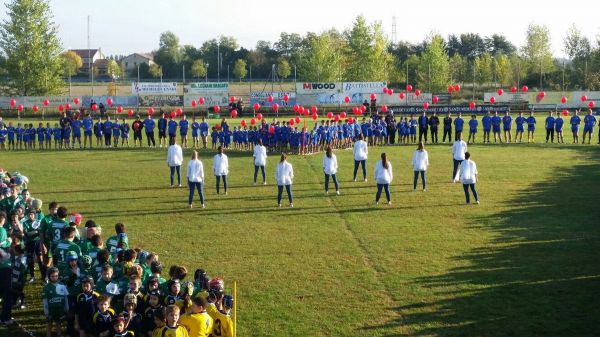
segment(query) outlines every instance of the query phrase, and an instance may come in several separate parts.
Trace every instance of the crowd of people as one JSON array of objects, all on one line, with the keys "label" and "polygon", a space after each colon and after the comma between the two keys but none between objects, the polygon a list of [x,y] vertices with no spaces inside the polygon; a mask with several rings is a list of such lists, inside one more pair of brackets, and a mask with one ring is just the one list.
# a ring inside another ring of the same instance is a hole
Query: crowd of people
[{"label": "crowd of people", "polygon": [[125,224],[115,224],[112,236],[92,219],[84,221],[80,214],[72,213],[56,202],[49,202],[47,215],[42,210],[42,201],[32,196],[28,177],[16,172],[11,174],[0,168],[0,293],[2,304],[0,324],[6,326],[14,324],[11,311],[25,308],[25,294],[30,284],[36,282],[35,267],[39,270],[39,279],[43,284],[42,293],[34,297],[42,297],[44,315],[47,323],[46,337],[66,335],[77,337],[136,337],[234,336],[234,324],[230,314],[233,307],[233,297],[226,294],[223,278],[211,278],[199,267],[190,278],[187,268],[180,265],[171,265],[166,276],[158,254],[139,248],[133,248]]},{"label": "crowd of people", "polygon": [[[167,147],[171,141],[178,138],[184,148],[205,149],[210,146],[213,150],[220,146],[226,149],[251,151],[260,139],[270,152],[286,152],[292,154],[304,154],[325,151],[328,145],[333,148],[350,148],[361,134],[370,146],[401,144],[439,143],[439,133],[442,132],[442,143],[451,143],[464,133],[468,143],[478,142],[477,135],[483,128],[483,143],[491,143],[491,135],[495,143],[522,142],[525,131],[527,142],[534,142],[538,120],[532,110],[527,117],[520,111],[515,119],[508,110],[503,116],[490,112],[479,119],[474,114],[465,119],[460,112],[454,118],[450,113],[441,119],[435,112],[429,114],[425,111],[419,116],[395,116],[393,111],[373,114],[360,118],[331,119],[316,121],[312,127],[301,124],[300,118],[283,121],[275,119],[270,122],[260,116],[251,119],[248,126],[245,120],[238,126],[231,126],[229,121],[224,118],[212,127],[204,117],[188,119],[185,114],[178,116],[174,113],[161,113],[157,121],[149,114],[143,119],[138,115],[130,125],[127,119],[111,119],[110,115],[94,120],[90,115],[79,112],[72,114],[64,113],[57,123],[38,123],[37,127],[31,123],[10,122],[6,123],[0,119],[0,150],[64,149],[102,147],[130,147],[129,134],[133,132],[133,146],[142,146],[142,137],[145,133],[147,146],[155,148],[157,144],[155,134],[158,129],[158,147]],[[545,142],[564,143],[563,126],[568,122],[573,138],[573,143],[590,143],[597,121],[591,108],[585,116],[580,116],[580,111],[574,111],[567,121],[566,116],[549,111],[544,120]],[[580,129],[583,124],[583,134],[580,142]],[[597,141],[600,145],[600,133]]]}]

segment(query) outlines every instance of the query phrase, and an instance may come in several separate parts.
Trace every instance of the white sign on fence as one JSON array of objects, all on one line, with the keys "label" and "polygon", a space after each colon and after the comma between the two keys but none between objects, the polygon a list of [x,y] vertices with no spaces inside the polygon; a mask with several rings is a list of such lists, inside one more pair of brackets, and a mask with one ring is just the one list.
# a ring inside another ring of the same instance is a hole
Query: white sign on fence
[{"label": "white sign on fence", "polygon": [[156,82],[132,82],[132,94],[138,95],[153,94],[160,94],[173,95],[177,94],[177,82],[154,83]]}]

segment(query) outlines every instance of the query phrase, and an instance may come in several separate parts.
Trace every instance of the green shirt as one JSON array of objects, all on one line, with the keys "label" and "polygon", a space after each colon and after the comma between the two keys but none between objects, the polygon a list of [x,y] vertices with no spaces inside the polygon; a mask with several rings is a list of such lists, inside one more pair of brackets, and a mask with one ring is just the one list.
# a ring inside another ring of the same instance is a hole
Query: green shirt
[{"label": "green shirt", "polygon": [[67,303],[67,299],[68,291],[66,286],[62,284],[57,282],[58,283],[49,283],[44,285],[43,289],[42,298],[47,301],[48,309],[48,315],[53,318],[60,318],[66,314]]},{"label": "green shirt", "polygon": [[108,238],[106,242],[106,247],[111,254],[112,255],[116,255],[119,247],[119,243],[121,243],[121,249],[128,249],[129,247],[128,242],[128,238],[125,234],[120,239],[119,235],[115,235]]},{"label": "green shirt", "polygon": [[68,252],[75,252],[80,259],[82,255],[80,247],[74,243],[68,240],[61,240],[56,243],[53,253],[54,262],[61,274],[67,273],[70,268],[68,264],[67,258]]},{"label": "green shirt", "polygon": [[[8,252],[7,251],[11,244],[9,240],[8,242],[8,237],[6,229],[4,227],[0,227],[0,249],[3,249],[6,254],[8,254]],[[8,259],[0,260],[0,268],[11,268],[12,264],[11,262],[10,255]]]},{"label": "green shirt", "polygon": [[65,220],[60,219],[56,217],[52,217],[52,218],[48,224],[45,234],[47,242],[54,244],[61,240],[62,236],[62,230],[69,225]]},{"label": "green shirt", "polygon": [[25,242],[27,243],[32,242],[39,241],[40,237],[39,232],[40,234],[41,219],[37,219],[31,220],[28,218],[22,223],[23,225],[25,238]]}]

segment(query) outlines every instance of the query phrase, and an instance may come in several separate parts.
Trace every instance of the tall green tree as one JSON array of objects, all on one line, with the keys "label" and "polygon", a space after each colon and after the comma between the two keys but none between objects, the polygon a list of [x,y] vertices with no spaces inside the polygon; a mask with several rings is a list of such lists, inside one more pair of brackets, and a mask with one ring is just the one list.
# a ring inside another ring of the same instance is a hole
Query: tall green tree
[{"label": "tall green tree", "polygon": [[2,68],[5,69],[8,80],[4,85],[8,94],[25,95],[43,95],[60,93],[64,82],[61,76],[64,72],[64,63],[61,57],[62,49],[57,33],[57,28],[52,19],[52,14],[48,0],[14,0],[6,4],[7,12],[7,18],[0,25],[0,58],[2,62]]},{"label": "tall green tree", "polygon": [[475,59],[475,63],[476,81],[480,84],[484,84],[492,82],[493,78],[494,62],[490,54],[486,52],[480,56]]},{"label": "tall green tree", "polygon": [[300,59],[298,70],[301,79],[307,81],[333,81],[338,80],[341,66],[341,58],[340,51],[334,47],[334,41],[329,32],[324,32],[319,35],[311,34],[307,35],[307,41]]},{"label": "tall green tree", "polygon": [[61,54],[63,64],[64,74],[68,76],[72,76],[76,75],[78,70],[83,66],[82,58],[76,53],[72,51],[68,51]]},{"label": "tall green tree", "polygon": [[551,43],[549,31],[547,27],[543,25],[530,24],[528,27],[527,32],[526,44],[522,48],[523,57],[526,63],[529,75],[539,78],[540,75],[554,71],[555,67],[551,50]]},{"label": "tall green tree", "polygon": [[496,64],[495,68],[496,74],[496,79],[499,85],[502,86],[509,85],[511,82],[511,69],[510,60],[508,56],[504,54],[498,54],[496,57]]},{"label": "tall green tree", "polygon": [[107,75],[114,79],[121,77],[123,73],[123,71],[120,65],[114,60],[109,60],[107,66]]},{"label": "tall green tree", "polygon": [[345,68],[345,78],[350,81],[364,81],[369,77],[369,73],[372,69],[370,60],[372,56],[373,49],[372,44],[372,34],[371,29],[368,25],[363,15],[357,17],[351,30],[347,31],[345,34],[347,42],[345,52],[346,63]]},{"label": "tall green tree", "polygon": [[289,63],[285,58],[281,58],[278,60],[277,67],[277,74],[280,78],[285,79],[291,75],[291,68]]},{"label": "tall green tree", "polygon": [[193,77],[198,78],[204,77],[207,75],[207,71],[204,60],[202,59],[196,59],[192,64],[191,69],[191,73]]},{"label": "tall green tree", "polygon": [[418,85],[423,89],[431,90],[433,92],[437,92],[444,91],[449,81],[449,58],[446,49],[445,43],[443,39],[439,34],[431,36],[427,47],[420,59],[418,73]]},{"label": "tall green tree", "polygon": [[182,75],[181,60],[182,62],[182,50],[179,44],[179,39],[172,31],[168,31],[161,34],[159,42],[159,49],[154,54],[154,61],[162,68],[163,76],[170,78],[177,78]]},{"label": "tall green tree", "polygon": [[246,61],[242,59],[238,59],[237,61],[236,59],[234,66],[233,73],[235,77],[240,79],[240,83],[243,77],[244,79],[248,73],[247,69],[247,65]]}]

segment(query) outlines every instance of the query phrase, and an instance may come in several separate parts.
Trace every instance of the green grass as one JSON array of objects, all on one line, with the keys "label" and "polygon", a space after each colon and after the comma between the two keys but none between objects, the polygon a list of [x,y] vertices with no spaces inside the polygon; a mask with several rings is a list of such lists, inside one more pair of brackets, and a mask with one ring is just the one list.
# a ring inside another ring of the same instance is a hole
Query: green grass
[{"label": "green grass", "polygon": [[[352,182],[352,151],[336,151],[340,165],[341,196],[323,194],[322,155],[289,158],[295,169],[294,208],[276,208],[274,174],[277,155],[268,157],[268,186],[252,186],[252,162],[250,153],[230,153],[230,187],[228,196],[216,196],[211,168],[213,151],[199,154],[207,170],[206,209],[187,209],[187,189],[169,189],[165,150],[134,149],[48,152],[0,152],[1,167],[22,172],[30,178],[32,194],[47,203],[53,199],[103,226],[106,238],[117,221],[127,223],[133,245],[157,252],[165,265],[180,263],[192,270],[203,266],[211,276],[223,276],[229,289],[234,279],[238,285],[238,336],[387,336],[414,335],[525,336],[530,335],[587,336],[600,334],[600,247],[599,211],[597,201],[600,184],[600,146],[549,145],[548,144],[474,145],[468,147],[481,172],[478,188],[482,205],[465,206],[462,186],[450,183],[452,164],[448,145],[429,146],[428,192],[412,192],[411,156],[415,146],[372,148],[368,165],[369,182]],[[373,164],[383,150],[390,156],[394,170],[391,206],[374,206]],[[38,286],[26,288],[30,305],[25,311],[13,313],[19,322],[39,336],[44,335]],[[17,329],[0,330],[2,336],[16,335]]]}]

